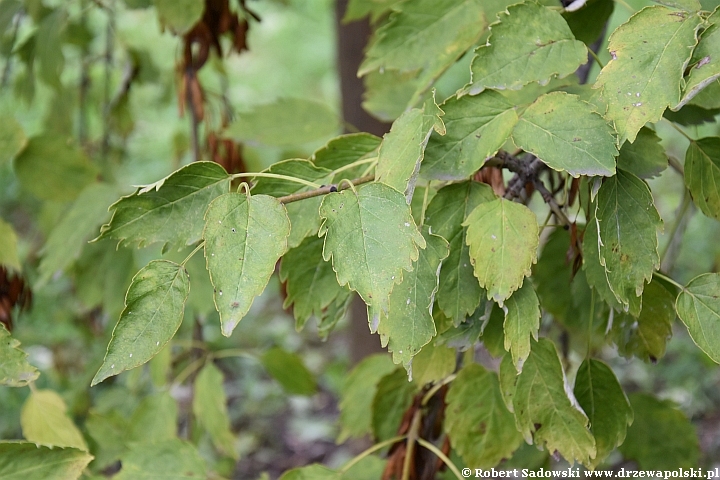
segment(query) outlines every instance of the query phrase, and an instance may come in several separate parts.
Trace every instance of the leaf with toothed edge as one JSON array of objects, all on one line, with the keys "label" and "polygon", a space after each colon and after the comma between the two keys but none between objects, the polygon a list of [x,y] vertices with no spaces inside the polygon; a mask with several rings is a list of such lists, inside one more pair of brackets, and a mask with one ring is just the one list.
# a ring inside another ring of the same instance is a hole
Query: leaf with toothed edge
[{"label": "leaf with toothed edge", "polygon": [[190,286],[188,276],[184,268],[176,263],[164,260],[156,260],[149,263],[135,275],[126,295],[125,307],[114,330],[102,365],[91,382],[92,387],[109,377],[144,364],[157,354],[175,334],[181,324]]},{"label": "leaf with toothed edge", "polygon": [[359,187],[325,195],[320,208],[320,216],[324,219],[318,236],[324,236],[323,259],[331,261],[339,284],[357,292],[367,304],[372,328],[379,320],[380,312],[387,312],[389,307],[389,295],[394,286],[402,281],[404,271],[411,271],[419,253],[418,247],[425,248],[426,244],[411,215],[410,207],[402,193],[382,183],[368,183]]},{"label": "leaf with toothed edge", "polygon": [[694,203],[706,216],[720,220],[720,137],[708,137],[691,142],[686,152],[684,170],[685,185],[689,189]]},{"label": "leaf with toothed edge", "polygon": [[229,336],[242,318],[247,314],[255,298],[263,292],[279,259],[287,250],[287,241],[291,227],[285,207],[275,198],[265,195],[247,195],[239,193],[229,193],[219,197],[210,204],[205,215],[205,228],[203,233],[206,264],[214,290],[214,302],[219,313],[223,335]]},{"label": "leaf with toothed edge", "polygon": [[36,368],[29,364],[26,359],[28,355],[19,348],[20,342],[12,337],[5,327],[4,324],[0,323],[0,385],[6,385],[16,387],[24,386],[38,378],[39,374]]},{"label": "leaf with toothed edge", "polygon": [[423,227],[422,232],[427,247],[419,253],[418,260],[414,263],[412,271],[404,274],[402,283],[394,287],[390,295],[388,315],[382,315],[378,329],[383,347],[387,347],[392,354],[394,363],[401,363],[411,373],[410,365],[413,358],[437,333],[431,311],[438,285],[438,276],[442,260],[448,256],[448,243],[443,237],[431,234],[429,227]]},{"label": "leaf with toothed edge", "polygon": [[720,8],[716,8],[714,12],[706,21],[709,26],[703,31],[697,45],[693,51],[692,57],[690,61],[690,71],[685,84],[682,97],[678,105],[672,107],[672,110],[677,111],[694,98],[703,89],[717,80],[720,76]]},{"label": "leaf with toothed edge", "polygon": [[463,224],[468,227],[466,242],[470,249],[470,257],[474,267],[474,272],[481,286],[487,290],[487,297],[501,304],[516,290],[521,286],[525,277],[531,275],[531,266],[537,259],[537,251],[539,243],[539,229],[536,216],[527,206],[501,198],[481,204],[473,210]]},{"label": "leaf with toothed edge", "polygon": [[519,373],[522,369],[522,365],[530,353],[531,347],[531,337],[537,340],[541,314],[538,297],[530,281],[524,281],[522,286],[507,299],[504,306],[505,318],[503,326],[504,332],[504,347],[506,351],[510,352],[515,366]]},{"label": "leaf with toothed edge", "polygon": [[699,276],[690,281],[685,288],[678,296],[676,300],[676,307],[678,316],[686,326],[691,337],[698,347],[702,350],[716,363],[720,363],[720,274],[714,273],[708,273]]}]

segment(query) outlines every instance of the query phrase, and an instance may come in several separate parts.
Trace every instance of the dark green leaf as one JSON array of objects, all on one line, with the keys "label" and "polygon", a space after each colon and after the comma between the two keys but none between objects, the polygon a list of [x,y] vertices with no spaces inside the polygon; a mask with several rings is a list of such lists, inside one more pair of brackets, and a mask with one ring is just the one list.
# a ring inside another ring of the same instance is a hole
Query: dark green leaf
[{"label": "dark green leaf", "polygon": [[667,168],[668,162],[664,147],[660,143],[660,139],[654,131],[644,126],[638,133],[634,143],[627,142],[621,147],[617,162],[618,168],[631,173],[641,178],[649,178],[654,177]]},{"label": "dark green leaf", "polygon": [[678,296],[676,302],[678,316],[686,326],[694,342],[716,363],[720,363],[720,274],[714,273],[707,273],[694,278]]},{"label": "dark green leaf", "polygon": [[103,363],[93,379],[92,386],[111,376],[144,364],[163,348],[166,343],[174,336],[182,321],[184,309],[190,286],[187,274],[182,266],[165,260],[156,260],[151,262],[135,275],[126,296],[125,307],[115,328]]},{"label": "dark green leaf", "polygon": [[[697,45],[694,49],[692,55],[689,74],[686,78],[683,90],[682,98],[677,106],[674,106],[673,110],[677,110],[688,102],[707,86],[716,81],[720,75],[720,10],[717,10],[706,20],[707,26],[701,35]],[[688,0],[693,2],[697,4],[697,0]]]},{"label": "dark green leaf", "polygon": [[[375,152],[380,146],[382,139],[371,134],[365,132],[361,133],[342,135],[331,140],[324,146],[315,152],[311,158],[311,160],[316,166],[333,170],[343,167]],[[366,166],[359,167],[364,170]]]},{"label": "dark green leaf", "polygon": [[504,347],[506,351],[510,352],[518,373],[522,370],[522,366],[530,353],[531,347],[531,337],[537,340],[541,314],[539,306],[539,301],[531,282],[526,280],[522,286],[505,301],[504,340]]},{"label": "dark green leaf", "polygon": [[255,298],[263,292],[278,260],[287,251],[287,239],[290,233],[290,223],[285,208],[276,198],[265,195],[248,195],[237,193],[229,193],[219,197],[210,204],[205,216],[206,225],[203,234],[206,263],[214,289],[214,301],[220,316],[223,335],[229,336],[242,318],[246,315]]},{"label": "dark green leaf", "polygon": [[572,268],[571,261],[568,257],[570,248],[570,233],[563,229],[554,229],[543,247],[538,261],[533,270],[532,278],[543,309],[556,317],[563,318],[572,301],[570,287],[572,280]]},{"label": "dark green leaf", "polygon": [[397,436],[403,415],[410,406],[413,396],[417,392],[414,384],[409,382],[405,370],[399,369],[383,377],[377,384],[377,390],[372,405],[372,427],[374,438],[379,442]]},{"label": "dark green leaf", "polygon": [[696,468],[699,464],[700,451],[695,428],[680,410],[675,407],[673,403],[667,400],[659,400],[652,396],[642,393],[637,393],[629,396],[630,403],[634,412],[634,422],[628,429],[625,441],[619,448],[620,452],[628,459],[635,460],[641,469],[665,470],[680,468]]},{"label": "dark green leaf", "polygon": [[599,360],[587,359],[581,365],[577,373],[574,388],[574,393],[579,404],[587,414],[590,422],[590,428],[596,442],[597,454],[590,464],[592,468],[597,467],[615,448],[623,443],[628,426],[633,423],[633,411],[627,398],[611,368]]},{"label": "dark green leaf", "polygon": [[564,12],[563,16],[571,30],[575,38],[589,46],[596,41],[604,31],[606,23],[612,14],[614,9],[614,0],[589,0],[586,4],[579,9],[572,12]]},{"label": "dark green leaf", "polygon": [[46,480],[75,480],[79,478],[85,468],[94,457],[84,451],[73,448],[50,448],[26,442],[6,442],[0,442],[0,477],[4,480],[28,480],[32,478]]},{"label": "dark green leaf", "polygon": [[296,355],[286,351],[278,347],[275,347],[265,352],[261,360],[263,365],[271,376],[276,379],[287,393],[297,395],[313,395],[317,388],[315,379],[311,372],[307,369],[301,359]]},{"label": "dark green leaf", "polygon": [[417,385],[421,386],[444,379],[454,371],[456,366],[456,350],[442,345],[435,345],[431,342],[423,347],[423,348],[412,360],[412,379]]},{"label": "dark green leaf", "polygon": [[109,208],[114,213],[109,223],[102,227],[99,239],[112,238],[132,244],[136,244],[140,247],[157,242],[168,243],[181,247],[194,244],[201,238],[203,226],[203,215],[210,201],[229,191],[230,177],[221,166],[213,162],[195,162],[178,170],[167,177],[153,184],[141,187],[134,193],[120,199]]},{"label": "dark green leaf", "polygon": [[467,465],[472,465],[477,468],[488,468],[496,466],[503,458],[508,458],[522,442],[522,437],[516,429],[514,417],[507,409],[503,401],[497,375],[487,371],[479,364],[470,364],[462,369],[451,385],[447,395],[447,408],[444,426],[451,440],[452,445]]},{"label": "dark green leaf", "polygon": [[708,137],[690,143],[685,158],[685,183],[691,194],[695,204],[706,216],[720,220],[720,137]]}]

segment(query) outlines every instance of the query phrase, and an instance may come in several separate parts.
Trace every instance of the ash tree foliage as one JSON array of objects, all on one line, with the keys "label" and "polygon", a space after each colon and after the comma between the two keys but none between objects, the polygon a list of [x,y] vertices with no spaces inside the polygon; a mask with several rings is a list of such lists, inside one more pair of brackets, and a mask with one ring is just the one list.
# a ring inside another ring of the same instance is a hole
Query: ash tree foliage
[{"label": "ash tree foliage", "polygon": [[[693,426],[674,404],[645,393],[628,394],[604,356],[609,349],[635,361],[658,362],[665,353],[677,317],[706,359],[720,364],[720,275],[701,270],[687,283],[671,279],[657,234],[670,228],[670,243],[683,240],[680,225],[692,202],[707,218],[720,219],[720,137],[693,138],[682,126],[712,119],[720,105],[720,19],[714,1],[660,0],[635,12],[612,31],[607,26],[616,5],[612,0],[589,0],[569,10],[555,0],[350,0],[345,21],[370,18],[374,30],[358,73],[366,84],[365,109],[393,124],[383,139],[363,132],[335,136],[308,157],[284,159],[261,171],[247,171],[239,144],[296,145],[337,133],[334,117],[323,104],[287,98],[216,120],[200,73],[211,50],[246,49],[245,32],[258,23],[252,2],[127,1],[127,8],[152,8],[178,46],[175,86],[181,111],[191,120],[195,159],[158,181],[120,197],[126,186],[113,184],[106,137],[96,150],[53,133],[29,135],[14,118],[2,118],[0,162],[11,162],[19,185],[37,199],[69,202],[67,217],[48,235],[34,280],[39,287],[78,262],[126,262],[117,246],[159,245],[169,257],[148,262],[132,276],[103,360],[89,383],[100,390],[117,375],[151,361],[151,368],[169,368],[172,342],[198,289],[217,309],[221,334],[230,338],[277,271],[299,331],[315,317],[320,336],[327,339],[356,294],[367,306],[367,324],[389,353],[364,359],[345,379],[340,398],[340,439],[370,435],[376,442],[370,451],[337,470],[314,464],[284,473],[282,479],[342,479],[363,465],[385,478],[433,478],[438,469],[459,477],[459,469],[543,465],[550,456],[592,470],[625,459],[644,469],[698,468],[700,452]],[[61,395],[34,387],[21,410],[24,441],[0,442],[0,477],[77,479],[85,470],[101,477],[117,459],[123,465],[115,478],[152,478],[157,473],[203,479],[210,473],[196,441],[176,438],[177,404],[164,389],[144,398],[128,416],[90,414],[82,430],[74,424]],[[8,31],[27,21],[35,27],[4,53],[22,67],[15,88],[29,99],[36,79],[61,93],[62,41],[90,50],[91,34],[76,11],[56,2],[6,0],[0,3],[0,21]],[[211,353],[190,366],[181,380],[195,383],[192,413],[219,455],[236,458],[222,377]],[[296,355],[275,347],[263,353],[260,362],[289,394],[312,395],[318,388],[314,377]],[[0,331],[0,382],[19,388],[38,378],[6,321]],[[665,172],[686,191],[686,201],[675,217],[661,218],[648,180]],[[0,222],[0,261],[7,276],[22,273],[12,224]],[[107,106],[105,124],[116,136],[133,127],[127,114],[129,83]],[[684,162],[665,155],[666,137],[678,131],[690,141]],[[139,52],[130,52],[133,82],[153,68]],[[442,95],[454,70],[463,72],[455,94]],[[80,2],[110,16],[110,2]],[[603,65],[597,53],[605,38],[610,59]],[[198,124],[207,137],[208,151],[199,151]],[[479,364],[475,353],[482,350],[495,360]]]}]

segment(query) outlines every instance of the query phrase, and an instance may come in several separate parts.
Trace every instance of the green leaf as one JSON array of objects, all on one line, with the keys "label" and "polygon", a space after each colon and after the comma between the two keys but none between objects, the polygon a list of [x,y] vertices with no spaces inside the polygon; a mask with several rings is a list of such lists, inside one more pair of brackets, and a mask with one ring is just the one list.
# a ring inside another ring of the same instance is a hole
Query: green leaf
[{"label": "green leaf", "polygon": [[177,439],[172,439],[150,443],[139,443],[133,446],[127,454],[121,459],[122,467],[121,471],[112,478],[115,480],[155,480],[164,478],[203,479],[207,478],[205,462],[196,448],[190,443]]},{"label": "green leaf", "polygon": [[[377,151],[383,139],[365,132],[361,133],[342,135],[331,140],[324,146],[316,151],[310,159],[316,166],[333,170],[338,169],[369,155]],[[362,170],[368,167],[364,165],[358,168]]]},{"label": "green leaf", "polygon": [[645,283],[651,280],[653,271],[659,268],[657,229],[662,227],[662,221],[654,205],[653,197],[646,183],[629,173],[619,170],[617,175],[606,180],[597,193],[598,217],[600,244],[599,248],[600,260],[606,269],[608,282],[618,301],[627,307],[632,298],[641,296]]},{"label": "green leaf", "polygon": [[595,439],[597,450],[597,454],[590,464],[591,467],[597,467],[615,448],[623,443],[626,435],[627,427],[633,423],[633,411],[627,398],[622,388],[610,367],[601,361],[593,359],[587,359],[580,366],[576,376],[574,391],[575,396],[579,404],[588,415],[591,431]]},{"label": "green leaf", "polygon": [[523,85],[533,82],[545,83],[555,76],[562,78],[572,73],[581,65],[587,62],[587,48],[582,42],[575,40],[568,25],[559,13],[533,2],[529,2],[510,6],[498,15],[498,22],[490,26],[491,34],[488,45],[478,47],[472,65],[472,82],[468,91],[472,95],[479,93],[485,89],[520,89]]},{"label": "green leaf", "polygon": [[691,194],[695,204],[706,216],[720,220],[720,137],[709,137],[690,142],[685,159],[685,183]]},{"label": "green leaf", "polygon": [[631,173],[641,178],[650,178],[658,175],[668,167],[668,160],[664,148],[660,143],[660,139],[654,131],[646,127],[642,127],[639,131],[634,143],[625,142],[620,150],[617,162],[617,168]]},{"label": "green leaf", "polygon": [[387,23],[378,30],[365,55],[365,59],[359,68],[358,75],[362,76],[374,70],[387,69],[406,71],[424,70],[432,72],[441,71],[449,66],[477,41],[485,23],[481,0],[416,0],[403,4],[400,12],[395,12]]},{"label": "green leaf", "polygon": [[26,359],[28,355],[19,348],[20,342],[12,337],[3,324],[0,324],[0,385],[6,385],[14,387],[20,387],[25,386],[39,377],[39,373],[36,368],[29,364]]},{"label": "green leaf", "polygon": [[720,108],[720,99],[718,93],[720,93],[720,78],[709,84],[703,89],[698,92],[690,101],[689,104],[709,109],[716,109]]},{"label": "green leaf", "polygon": [[347,7],[343,19],[343,23],[359,20],[369,15],[370,15],[372,23],[379,17],[401,1],[403,0],[348,0]]},{"label": "green leaf", "polygon": [[[284,204],[292,227],[288,239],[288,249],[298,246],[304,238],[316,234],[319,228],[320,222],[318,211],[322,198],[320,196],[286,204]],[[297,159],[292,159],[275,163],[266,170],[267,173],[285,175],[321,184],[328,184],[333,178],[329,175],[331,171],[325,168],[317,167],[309,160]],[[258,178],[256,185],[252,189],[252,195],[262,194],[280,197],[310,190],[310,187],[303,185],[299,183],[281,179],[269,178]]]},{"label": "green leaf", "polygon": [[119,460],[121,456],[126,450],[125,438],[128,427],[128,420],[117,410],[112,410],[106,414],[102,414],[95,410],[91,410],[86,418],[84,426],[94,442],[93,452],[95,457],[93,466],[102,469]]},{"label": "green leaf", "polygon": [[198,422],[209,434],[216,448],[225,455],[237,460],[239,456],[234,447],[235,438],[230,429],[230,422],[227,409],[227,401],[223,385],[223,374],[212,362],[208,362],[199,373],[195,380],[193,400],[193,412]]},{"label": "green leaf", "polygon": [[661,6],[652,6],[643,9],[614,31],[609,40],[609,49],[612,59],[602,70],[594,86],[602,89],[602,100],[609,105],[605,117],[613,122],[621,145],[627,140],[634,142],[638,131],[648,122],[658,122],[667,106],[676,106],[680,102],[681,86],[684,71],[696,43],[695,34],[702,20],[699,16]]},{"label": "green leaf", "polygon": [[10,271],[20,272],[22,268],[17,250],[17,236],[11,224],[7,223],[0,218],[0,266],[6,267]]},{"label": "green leaf", "polygon": [[570,289],[573,268],[568,258],[570,249],[570,235],[568,231],[559,228],[552,231],[543,247],[538,261],[533,270],[532,279],[543,309],[558,318],[563,318],[573,299]]},{"label": "green leaf", "polygon": [[376,354],[367,357],[357,364],[347,376],[341,389],[339,406],[340,412],[339,418],[341,427],[337,442],[341,443],[351,437],[359,438],[372,432],[372,404],[379,381],[385,376],[396,369],[388,354]]},{"label": "green leaf", "polygon": [[566,381],[559,357],[552,341],[541,338],[538,342],[533,342],[531,353],[523,365],[523,369],[518,377],[512,401],[517,425],[528,443],[534,441],[536,445],[545,447],[549,452],[558,451],[568,462],[577,461],[587,466],[596,455],[595,441],[588,429],[588,419],[582,411],[576,407],[568,396],[569,388],[566,388]]},{"label": "green leaf", "polygon": [[63,33],[67,24],[67,14],[65,9],[57,8],[48,13],[39,23],[35,36],[36,40],[35,53],[35,57],[39,64],[39,77],[50,86],[56,89],[61,89],[62,85],[60,79],[65,63],[65,59],[62,50],[62,41]]},{"label": "green leaf", "polygon": [[214,287],[214,301],[220,316],[223,335],[229,336],[242,318],[246,315],[255,298],[263,292],[278,260],[287,251],[287,239],[290,233],[290,224],[285,208],[277,199],[266,195],[248,195],[236,193],[229,193],[219,197],[210,204],[205,215],[206,222],[204,232],[206,264]]},{"label": "green leaf", "polygon": [[676,8],[687,10],[691,12],[696,12],[702,8],[698,0],[651,0],[657,3]]},{"label": "green leaf", "polygon": [[675,319],[674,298],[663,286],[654,281],[645,287],[642,296],[642,308],[637,318],[628,313],[620,312],[614,316],[611,333],[614,342],[618,347],[619,353],[626,357],[634,356],[655,363],[664,356],[667,343],[672,335],[672,324]]},{"label": "green leaf", "polygon": [[[493,357],[501,358],[505,353],[504,343],[505,339],[504,328],[504,311],[493,301],[491,309],[487,322],[483,327],[480,339],[487,350]],[[487,316],[486,312],[483,317]]]},{"label": "green leaf", "polygon": [[389,301],[389,311],[387,316],[382,316],[378,329],[383,347],[387,347],[392,354],[394,363],[402,363],[410,376],[412,372],[411,363],[414,357],[437,333],[431,312],[438,286],[438,275],[442,260],[448,256],[448,242],[440,236],[431,234],[428,228],[424,227],[422,232],[427,247],[421,252],[411,271],[405,274],[402,282],[393,288]]},{"label": "green leaf", "polygon": [[169,29],[178,35],[182,35],[188,32],[197,22],[201,20],[205,7],[203,0],[153,0],[160,20],[161,24]]},{"label": "green leaf", "polygon": [[79,478],[85,468],[94,457],[84,451],[73,448],[50,448],[25,442],[6,442],[0,442],[0,477],[4,480],[27,480],[32,478],[47,480],[75,480]]},{"label": "green leaf", "polygon": [[579,9],[572,12],[567,11],[562,14],[576,39],[588,45],[594,43],[603,33],[606,23],[613,13],[615,2],[612,0],[589,0],[586,4]]},{"label": "green leaf", "polygon": [[298,468],[287,471],[281,476],[279,480],[339,480],[342,478],[339,473],[336,472],[323,465],[317,464],[314,464]]},{"label": "green leaf", "polygon": [[522,369],[522,365],[530,354],[531,346],[530,336],[537,341],[541,314],[539,305],[539,301],[531,282],[527,281],[511,296],[506,301],[504,307],[505,312],[504,329],[504,344],[505,350],[511,353],[514,364],[519,373]]},{"label": "green leaf", "polygon": [[507,409],[503,401],[497,375],[486,370],[478,364],[470,364],[463,368],[452,383],[447,395],[447,407],[444,425],[453,447],[462,458],[465,464],[478,468],[490,468],[496,466],[503,458],[509,458],[522,442],[522,437],[515,428],[514,417]]},{"label": "green leaf", "polygon": [[166,260],[156,260],[151,262],[138,272],[133,279],[125,299],[125,307],[113,332],[104,361],[92,381],[91,387],[111,376],[144,364],[160,351],[169,340],[174,336],[182,321],[184,309],[190,286],[188,276],[182,266]]},{"label": "green leaf", "polygon": [[27,139],[24,131],[21,125],[11,116],[4,115],[0,123],[3,127],[0,127],[0,166],[7,162],[9,162],[19,154],[27,144]]},{"label": "green leaf", "polygon": [[32,137],[25,148],[15,159],[14,166],[15,172],[23,188],[41,200],[62,201],[69,201],[75,199],[82,189],[94,181],[98,171],[79,147],[69,143],[65,137],[52,134],[45,134],[38,136]]},{"label": "green leaf", "polygon": [[481,204],[473,210],[463,224],[468,227],[466,242],[470,248],[470,257],[474,267],[474,272],[481,286],[487,290],[487,298],[494,300],[500,304],[522,285],[524,277],[530,275],[532,264],[536,261],[539,238],[539,230],[535,214],[525,206],[502,198]]},{"label": "green leaf", "polygon": [[694,342],[716,363],[720,363],[720,274],[714,273],[707,273],[694,278],[676,298],[676,307],[678,316],[686,326]]},{"label": "green leaf", "polygon": [[302,330],[310,316],[314,316],[319,319],[323,319],[329,306],[346,291],[338,285],[335,274],[330,263],[325,261],[322,256],[323,244],[323,239],[316,237],[308,237],[298,247],[291,249],[283,256],[280,266],[280,280],[286,284],[286,296],[283,306],[286,310],[292,305],[294,316],[296,320],[296,330]]},{"label": "green leaf", "polygon": [[484,292],[474,276],[466,239],[467,231],[462,225],[468,216],[479,204],[491,201],[496,198],[489,185],[473,182],[464,182],[446,186],[439,190],[427,207],[425,222],[432,227],[433,232],[448,240],[450,247],[449,255],[442,264],[437,295],[438,305],[445,315],[451,318],[456,326],[463,322],[467,316],[473,313],[479,304]]},{"label": "green leaf", "polygon": [[466,178],[481,168],[486,159],[495,155],[509,137],[518,119],[515,106],[495,91],[486,91],[479,95],[471,96],[452,97],[445,101],[441,107],[445,113],[443,120],[447,129],[446,136],[431,135],[420,170],[424,178],[442,180],[457,180]]},{"label": "green leaf", "polygon": [[[518,373],[513,364],[511,356],[509,354],[505,354],[502,358],[499,367],[498,377],[501,395],[504,402],[509,411],[515,413],[513,402],[518,378]],[[517,426],[517,419],[516,421],[516,428]]]},{"label": "green leaf", "polygon": [[[582,246],[583,264],[583,269],[585,273],[587,282],[595,291],[601,299],[609,305],[613,307],[619,306],[619,303],[609,284],[607,271],[603,265],[600,253],[601,245],[596,217],[597,203],[596,201],[589,206],[591,212],[588,221],[584,234]],[[630,296],[628,299],[630,313],[635,315],[639,314],[641,302],[639,297]]]},{"label": "green leaf", "polygon": [[139,247],[157,242],[168,243],[181,247],[194,244],[201,238],[203,225],[203,215],[208,204],[217,197],[228,192],[230,185],[230,177],[221,166],[213,162],[194,162],[178,170],[167,177],[155,183],[141,187],[134,193],[119,200],[109,207],[113,214],[110,222],[102,227],[98,239],[111,238],[137,245]]},{"label": "green leaf", "polygon": [[452,374],[456,366],[456,350],[442,345],[435,345],[431,342],[423,347],[423,348],[412,360],[412,377],[414,382],[421,387],[427,384],[441,380]]},{"label": "green leaf", "polygon": [[151,394],[143,399],[132,414],[126,434],[127,443],[138,442],[156,442],[176,438],[178,411],[177,403],[168,391]]},{"label": "green leaf", "polygon": [[412,217],[409,206],[401,193],[381,183],[369,183],[356,188],[328,194],[323,200],[320,209],[320,216],[324,219],[318,235],[325,236],[323,256],[326,261],[331,260],[340,286],[347,285],[359,294],[374,313],[370,330],[375,331],[379,320],[377,309],[387,312],[389,307],[389,296],[394,285],[402,282],[403,270],[412,271],[412,263],[418,259],[419,248],[425,248],[425,240],[418,230]]},{"label": "green leaf", "polygon": [[287,393],[295,395],[304,395],[309,396],[314,394],[317,389],[316,381],[314,377],[304,364],[300,357],[295,354],[286,351],[278,347],[274,347],[266,351],[261,358],[261,362],[271,376],[276,379]]},{"label": "green leaf", "polygon": [[700,36],[697,46],[694,48],[690,62],[691,67],[689,73],[686,77],[682,97],[678,105],[673,106],[673,110],[677,111],[691,100],[703,89],[717,80],[720,76],[720,10],[716,9],[714,13],[706,20],[707,26]]},{"label": "green leaf", "polygon": [[376,172],[376,180],[390,186],[412,198],[416,178],[429,136],[432,131],[432,118],[439,118],[434,115],[427,115],[420,109],[414,108],[403,113],[393,124],[390,132],[386,134],[379,150]]},{"label": "green leaf", "polygon": [[43,256],[39,268],[40,278],[38,282],[42,284],[46,282],[57,272],[62,271],[77,259],[86,243],[93,235],[106,218],[108,207],[118,195],[115,187],[105,183],[93,183],[84,189],[64,216],[52,231],[41,252]]},{"label": "green leaf", "polygon": [[698,439],[695,428],[685,416],[670,400],[659,400],[650,395],[642,393],[636,393],[629,396],[630,403],[634,412],[634,422],[628,429],[625,441],[619,448],[624,457],[636,461],[641,469],[668,470],[679,468],[695,468],[699,465],[700,451]]},{"label": "green leaf", "polygon": [[271,146],[284,147],[294,146],[329,137],[338,131],[339,125],[337,114],[325,104],[311,100],[296,98],[281,98],[272,103],[255,106],[251,111],[237,113],[235,120],[226,128],[225,135],[238,142]]},{"label": "green leaf", "polygon": [[575,177],[582,175],[595,175],[610,176],[615,173],[615,157],[618,153],[612,128],[607,123],[604,118],[595,111],[593,106],[576,96],[560,92],[554,92],[540,96],[521,116],[513,132],[513,139],[520,148],[532,153],[553,169],[559,171],[566,171]]},{"label": "green leaf", "polygon": [[372,405],[372,427],[374,438],[378,441],[384,441],[397,435],[404,413],[411,405],[413,396],[417,393],[415,385],[409,381],[404,370],[398,369],[382,378],[377,385],[377,390]]},{"label": "green leaf", "polygon": [[67,408],[62,398],[55,392],[51,390],[33,390],[26,400],[22,408],[20,419],[24,438],[37,444],[49,446],[71,447],[88,452],[87,445],[81,433],[67,414]]}]

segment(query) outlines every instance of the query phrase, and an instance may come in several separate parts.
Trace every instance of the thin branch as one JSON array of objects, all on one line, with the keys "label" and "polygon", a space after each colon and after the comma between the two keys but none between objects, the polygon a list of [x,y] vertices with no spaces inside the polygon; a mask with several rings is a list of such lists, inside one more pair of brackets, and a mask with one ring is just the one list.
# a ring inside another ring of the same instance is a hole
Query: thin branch
[{"label": "thin branch", "polygon": [[193,88],[191,88],[191,83],[196,77],[196,71],[190,66],[186,71],[186,102],[189,108],[190,112],[191,146],[192,144],[193,160],[197,162],[201,160],[201,157],[199,141],[199,116],[195,109],[195,104],[193,94]]},{"label": "thin branch", "polygon": [[554,197],[550,191],[548,191],[544,184],[541,180],[537,179],[533,179],[533,184],[535,188],[541,195],[546,204],[548,205],[559,222],[564,225],[568,226],[572,223],[570,221],[557,203]]},{"label": "thin branch", "polygon": [[334,185],[329,185],[313,190],[302,192],[281,197],[278,198],[281,203],[286,204],[306,199],[328,194],[328,193],[337,192],[350,188],[349,182],[350,183],[355,186],[374,181],[374,175],[370,174],[343,183],[338,186]]}]

